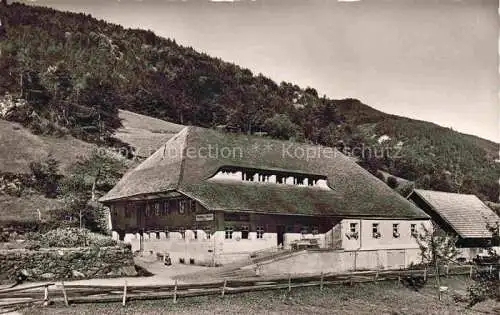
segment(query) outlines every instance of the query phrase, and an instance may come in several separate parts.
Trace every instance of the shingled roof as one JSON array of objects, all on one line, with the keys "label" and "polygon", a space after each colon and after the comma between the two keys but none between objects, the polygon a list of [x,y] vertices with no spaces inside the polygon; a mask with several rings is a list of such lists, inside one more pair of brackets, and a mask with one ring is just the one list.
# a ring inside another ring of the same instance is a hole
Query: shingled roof
[{"label": "shingled roof", "polygon": [[443,220],[450,225],[457,234],[463,238],[487,238],[491,237],[491,233],[486,228],[487,224],[493,225],[500,220],[496,214],[475,195],[451,193],[425,190],[414,190],[413,194],[418,196]]},{"label": "shingled roof", "polygon": [[[395,192],[381,181],[362,168],[349,158],[332,148],[277,140],[255,136],[219,132],[214,130],[195,127],[186,127],[140,165],[127,173],[111,191],[100,200],[106,202],[170,191],[177,191],[197,200],[210,210],[237,211],[333,216],[355,216],[426,219],[430,218],[420,209]],[[318,174],[327,176],[328,186],[332,189],[265,183],[229,181],[209,179],[222,167],[235,167],[280,170],[304,174]]]}]

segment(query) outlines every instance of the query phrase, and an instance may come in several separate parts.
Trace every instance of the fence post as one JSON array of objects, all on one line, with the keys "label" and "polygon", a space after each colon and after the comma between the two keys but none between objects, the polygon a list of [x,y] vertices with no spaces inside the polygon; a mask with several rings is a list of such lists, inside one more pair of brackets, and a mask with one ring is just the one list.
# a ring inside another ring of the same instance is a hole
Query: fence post
[{"label": "fence post", "polygon": [[321,292],[323,290],[323,286],[324,274],[325,273],[321,272],[320,284],[320,288]]},{"label": "fence post", "polygon": [[473,265],[470,265],[470,267],[469,278],[472,279],[473,271]]},{"label": "fence post", "polygon": [[375,284],[378,280],[379,272],[379,270],[377,266],[376,272],[374,278],[374,279]]},{"label": "fence post", "polygon": [[493,266],[494,265],[490,265],[489,268],[489,273],[491,274],[492,273],[492,269],[494,268],[492,268]]},{"label": "fence post", "polygon": [[173,300],[174,305],[177,301],[177,280],[175,280],[174,290],[173,299]]},{"label": "fence post", "polygon": [[61,281],[63,295],[64,297],[65,306],[69,306],[68,298],[67,295],[64,284],[64,281]]},{"label": "fence post", "polygon": [[446,276],[448,279],[449,275],[449,265],[448,264],[444,267],[446,267]]},{"label": "fence post", "polygon": [[291,290],[291,273],[289,273],[288,284],[288,292],[292,291]]},{"label": "fence post", "polygon": [[227,285],[227,281],[228,280],[224,279],[223,288],[222,287],[221,297],[224,298],[226,286]]},{"label": "fence post", "polygon": [[123,292],[123,296],[122,305],[125,306],[126,306],[126,302],[127,290],[127,281],[125,280]]},{"label": "fence post", "polygon": [[49,295],[48,285],[45,285],[44,294],[44,306],[47,306],[49,303],[49,298],[48,293]]},{"label": "fence post", "polygon": [[425,267],[424,270],[424,281],[428,280],[427,279],[427,267]]}]

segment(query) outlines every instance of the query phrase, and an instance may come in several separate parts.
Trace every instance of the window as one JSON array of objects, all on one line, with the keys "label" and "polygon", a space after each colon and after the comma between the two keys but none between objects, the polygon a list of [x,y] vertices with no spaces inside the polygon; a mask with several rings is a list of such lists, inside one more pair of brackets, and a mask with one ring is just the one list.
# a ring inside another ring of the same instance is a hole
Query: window
[{"label": "window", "polygon": [[231,226],[226,226],[225,229],[225,239],[232,239],[233,227]]},{"label": "window", "polygon": [[146,203],[145,206],[145,216],[147,217],[151,216],[152,212],[151,209],[151,205],[148,203]]},{"label": "window", "polygon": [[249,227],[247,226],[242,226],[241,229],[241,236],[242,234],[241,238],[244,239],[248,239],[249,231]]},{"label": "window", "polygon": [[167,216],[169,213],[169,201],[164,201],[163,203],[162,216]]},{"label": "window", "polygon": [[350,223],[350,233],[357,233],[357,223]]},{"label": "window", "polygon": [[207,228],[204,230],[206,234],[206,238],[209,239],[211,238],[211,235],[212,233],[210,228]]},{"label": "window", "polygon": [[417,228],[416,224],[411,224],[410,227],[410,232],[412,237],[416,238],[417,234]]},{"label": "window", "polygon": [[372,237],[377,239],[381,237],[381,235],[379,229],[379,223],[373,223],[372,226]]},{"label": "window", "polygon": [[186,209],[186,204],[185,200],[180,200],[179,203],[179,214],[184,214]]},{"label": "window", "polygon": [[393,224],[393,238],[399,238],[400,236],[399,229],[399,225],[400,224],[397,223]]},{"label": "window", "polygon": [[130,218],[132,215],[132,205],[130,204],[125,204],[125,217]]},{"label": "window", "polygon": [[309,230],[309,227],[307,225],[303,225],[301,228],[301,234],[307,234]]},{"label": "window", "polygon": [[184,227],[180,227],[179,230],[178,230],[181,235],[182,239],[185,239],[185,229]]},{"label": "window", "polygon": [[191,212],[196,213],[197,208],[196,207],[196,201],[192,200],[190,200],[190,211],[193,211]]},{"label": "window", "polygon": [[193,228],[194,239],[198,239],[198,232],[196,228]]},{"label": "window", "polygon": [[154,204],[153,202],[154,215],[156,216],[160,216],[160,204],[159,202],[155,202]]},{"label": "window", "polygon": [[257,239],[262,239],[263,237],[264,231],[264,227],[262,226],[257,226],[256,231],[257,235]]},{"label": "window", "polygon": [[312,229],[312,234],[315,235],[319,234],[319,227],[317,226],[313,226]]},{"label": "window", "polygon": [[358,223],[354,223],[354,222],[349,224],[349,232],[347,233],[346,234],[347,239],[355,239],[357,240],[359,236],[358,231],[358,226],[357,228]]}]

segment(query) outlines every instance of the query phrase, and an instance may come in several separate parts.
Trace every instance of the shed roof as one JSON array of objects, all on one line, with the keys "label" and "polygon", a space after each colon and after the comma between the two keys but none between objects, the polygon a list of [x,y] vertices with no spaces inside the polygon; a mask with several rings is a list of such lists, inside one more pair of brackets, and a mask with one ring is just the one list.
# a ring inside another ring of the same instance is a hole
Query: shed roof
[{"label": "shed roof", "polygon": [[500,220],[500,218],[485,204],[475,195],[443,192],[417,189],[411,194],[416,194],[422,198],[432,209],[437,214],[446,222],[450,225],[459,236],[463,238],[490,238],[492,233],[488,231],[487,224],[491,225]]}]

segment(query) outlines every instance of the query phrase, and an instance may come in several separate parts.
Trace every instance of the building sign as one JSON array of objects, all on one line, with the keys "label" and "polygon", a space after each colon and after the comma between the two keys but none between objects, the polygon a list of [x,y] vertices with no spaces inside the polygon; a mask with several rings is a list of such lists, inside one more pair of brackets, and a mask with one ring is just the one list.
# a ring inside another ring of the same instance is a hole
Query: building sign
[{"label": "building sign", "polygon": [[196,215],[196,221],[213,221],[214,219],[214,214],[212,213],[208,214],[200,214]]}]

